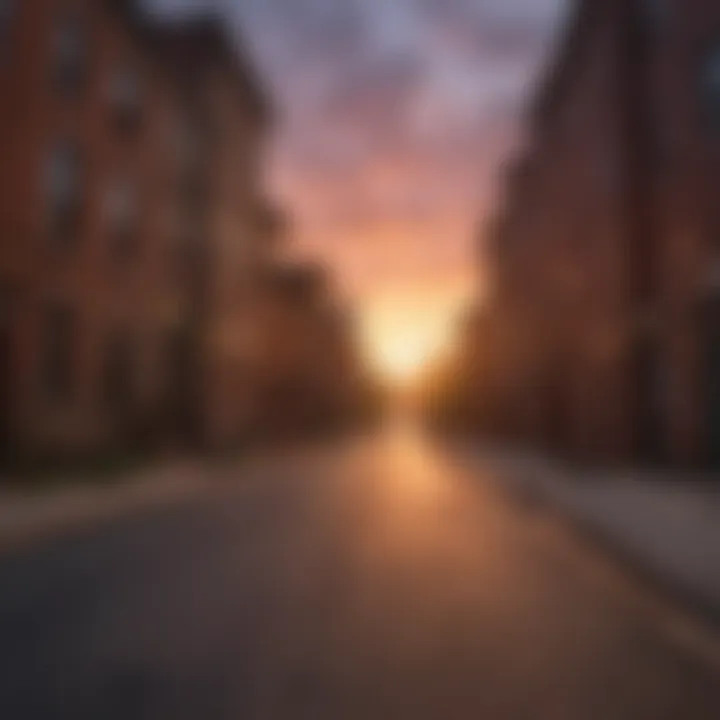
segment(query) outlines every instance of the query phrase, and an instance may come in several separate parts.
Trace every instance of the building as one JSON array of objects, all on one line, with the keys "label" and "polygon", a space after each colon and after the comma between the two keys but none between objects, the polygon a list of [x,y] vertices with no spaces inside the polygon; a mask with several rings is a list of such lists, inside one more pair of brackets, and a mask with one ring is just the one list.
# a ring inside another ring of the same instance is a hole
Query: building
[{"label": "building", "polygon": [[[638,87],[646,87],[646,95],[632,93],[643,101],[644,111],[639,113],[637,136],[646,138],[645,163],[640,156],[638,173],[647,181],[648,233],[654,248],[652,271],[653,312],[649,312],[647,340],[638,347],[638,376],[654,379],[660,397],[658,421],[649,420],[648,438],[651,447],[668,448],[669,459],[720,465],[720,7],[711,0],[673,1],[655,9],[648,19],[650,27],[640,47],[642,76],[637,79]],[[639,402],[652,406],[653,385],[643,393],[641,381]]]},{"label": "building", "polygon": [[203,18],[153,29],[154,48],[170,79],[175,106],[167,125],[173,144],[174,174],[169,186],[168,208],[176,258],[176,286],[182,308],[171,340],[170,361],[175,370],[169,392],[173,399],[171,416],[180,422],[179,435],[212,447],[225,447],[243,442],[253,421],[252,378],[249,374],[251,349],[248,338],[252,336],[258,279],[266,265],[273,261],[273,252],[282,229],[280,215],[263,196],[260,178],[270,118],[268,103],[239,48],[215,17]]},{"label": "building", "polygon": [[509,434],[576,457],[621,461],[705,464],[717,461],[720,450],[720,361],[717,268],[720,259],[718,177],[720,166],[720,8],[703,0],[659,2],[580,0],[574,5],[559,51],[528,110],[526,148],[504,177],[505,198],[489,234],[488,253],[495,268],[494,291],[488,307],[504,330],[491,352],[504,358],[492,384],[503,394]]},{"label": "building", "polygon": [[226,444],[244,431],[248,418],[243,353],[236,339],[246,324],[253,276],[271,244],[274,231],[259,183],[264,138],[270,121],[267,101],[251,68],[216,17],[195,17],[167,24],[151,19],[131,0],[40,0],[2,4],[0,86],[4,98],[0,124],[3,163],[0,179],[0,442],[5,452],[78,454],[160,441]]},{"label": "building", "polygon": [[288,434],[296,435],[328,430],[353,421],[362,409],[364,383],[351,315],[342,307],[326,272],[315,263],[278,262],[267,270],[262,285],[262,297],[257,345],[260,353],[256,359],[257,406],[264,409],[263,419],[257,424],[257,431],[267,435]]}]

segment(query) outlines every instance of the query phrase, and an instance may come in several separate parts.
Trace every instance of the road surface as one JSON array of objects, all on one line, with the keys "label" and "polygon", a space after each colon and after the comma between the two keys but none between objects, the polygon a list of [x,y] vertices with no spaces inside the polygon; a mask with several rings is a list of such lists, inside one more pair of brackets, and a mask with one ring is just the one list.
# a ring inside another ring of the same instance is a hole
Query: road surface
[{"label": "road surface", "polygon": [[207,489],[200,494],[0,557],[0,717],[5,720],[58,718],[137,719],[411,719],[646,720],[720,718],[720,669],[684,629],[686,620],[545,511],[512,500],[484,472],[471,472],[445,451],[407,431],[313,451],[291,451],[237,466],[226,464],[208,470]]}]

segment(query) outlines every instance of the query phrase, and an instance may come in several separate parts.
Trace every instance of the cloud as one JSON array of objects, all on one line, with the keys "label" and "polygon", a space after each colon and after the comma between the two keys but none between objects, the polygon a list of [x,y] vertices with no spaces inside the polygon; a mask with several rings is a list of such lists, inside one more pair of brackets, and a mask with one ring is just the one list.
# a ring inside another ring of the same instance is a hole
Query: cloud
[{"label": "cloud", "polygon": [[526,64],[535,61],[544,51],[548,34],[544,23],[529,15],[513,17],[500,10],[500,6],[486,3],[440,2],[436,0],[424,0],[428,24],[436,42],[448,51],[456,53],[473,62],[496,65],[503,64]]},{"label": "cloud", "polygon": [[470,248],[479,214],[492,202],[494,169],[517,140],[519,111],[528,88],[548,49],[565,0],[226,0],[225,5],[241,26],[286,115],[278,130],[272,179],[277,192],[293,206],[298,242],[330,259],[350,284],[364,292],[373,283],[427,276],[434,272],[465,277],[472,255]]},{"label": "cloud", "polygon": [[400,132],[411,123],[413,109],[423,88],[426,72],[425,62],[421,59],[399,53],[376,56],[369,54],[364,60],[351,68],[332,85],[320,110],[326,120],[339,128],[343,128],[349,123],[358,130],[363,129],[384,135]]}]

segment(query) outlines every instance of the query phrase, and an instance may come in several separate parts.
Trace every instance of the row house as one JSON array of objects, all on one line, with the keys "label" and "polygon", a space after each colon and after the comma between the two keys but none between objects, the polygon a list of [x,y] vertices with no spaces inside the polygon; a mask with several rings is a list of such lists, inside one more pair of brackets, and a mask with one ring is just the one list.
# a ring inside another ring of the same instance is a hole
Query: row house
[{"label": "row house", "polygon": [[526,147],[504,177],[504,202],[488,234],[487,253],[494,270],[494,286],[485,311],[503,331],[486,344],[497,368],[487,382],[501,395],[508,435],[579,457],[612,460],[704,464],[716,461],[720,448],[720,316],[718,312],[718,174],[720,154],[720,8],[705,0],[646,2],[579,0],[574,7],[556,59],[528,110]]},{"label": "row house", "polygon": [[248,64],[215,17],[197,17],[165,22],[150,18],[131,0],[39,0],[3,3],[0,18],[0,88],[5,102],[0,124],[3,164],[0,170],[0,444],[4,452],[81,454],[157,442],[227,442],[246,420],[227,407],[230,395],[242,406],[242,382],[240,353],[227,339],[230,323],[242,329],[247,305],[242,296],[273,232],[259,184],[259,167],[269,116],[266,100]]},{"label": "row house", "polygon": [[180,436],[214,448],[242,444],[253,422],[253,379],[250,375],[260,280],[266,266],[273,262],[276,243],[282,232],[282,216],[264,197],[260,183],[270,117],[268,103],[236,44],[231,44],[222,25],[211,17],[156,30],[153,44],[171,78],[176,104],[173,121],[167,125],[174,148],[175,171],[167,188],[171,238],[176,253],[174,267],[179,310],[169,356],[172,369],[170,416],[180,423]]}]

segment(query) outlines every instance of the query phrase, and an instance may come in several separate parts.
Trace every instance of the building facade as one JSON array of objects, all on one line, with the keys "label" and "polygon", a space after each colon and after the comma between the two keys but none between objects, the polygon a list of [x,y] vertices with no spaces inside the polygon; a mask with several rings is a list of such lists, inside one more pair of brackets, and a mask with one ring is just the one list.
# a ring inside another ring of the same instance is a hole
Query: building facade
[{"label": "building facade", "polygon": [[[246,294],[269,234],[258,175],[269,111],[256,79],[217,19],[198,18],[167,24],[152,21],[130,0],[41,0],[2,4],[0,82],[4,100],[0,123],[3,163],[0,174],[0,439],[5,453],[82,453],[159,441],[230,442],[247,421],[244,395],[241,352],[228,340],[230,325],[241,329],[248,316]],[[182,44],[194,59],[193,74],[183,73],[175,50]]]},{"label": "building facade", "polygon": [[354,339],[356,335],[351,316],[340,302],[325,270],[314,263],[278,262],[267,271],[262,282],[258,347],[260,352],[256,359],[258,405],[263,409],[262,420],[257,426],[258,432],[271,437],[280,434],[298,435],[341,428],[359,420],[366,382],[361,373],[360,355]]},{"label": "building facade", "polygon": [[154,45],[171,80],[174,104],[173,120],[167,124],[173,138],[174,173],[169,187],[168,208],[176,256],[176,286],[181,307],[169,354],[175,367],[170,395],[179,406],[171,415],[182,423],[179,432],[209,446],[221,447],[242,443],[254,419],[253,379],[249,374],[260,277],[273,259],[272,251],[281,232],[277,213],[264,196],[260,181],[270,119],[268,105],[236,44],[232,44],[221,24],[212,18],[156,29]]},{"label": "building facade", "polygon": [[705,465],[716,462],[720,450],[718,336],[718,172],[720,132],[720,9],[705,0],[653,2],[583,0],[576,3],[557,57],[530,107],[527,120],[527,143],[522,155],[506,174],[504,203],[489,233],[488,252],[495,271],[494,288],[486,310],[504,330],[488,352],[501,358],[491,384],[505,407],[507,434],[577,457],[605,460]]}]

